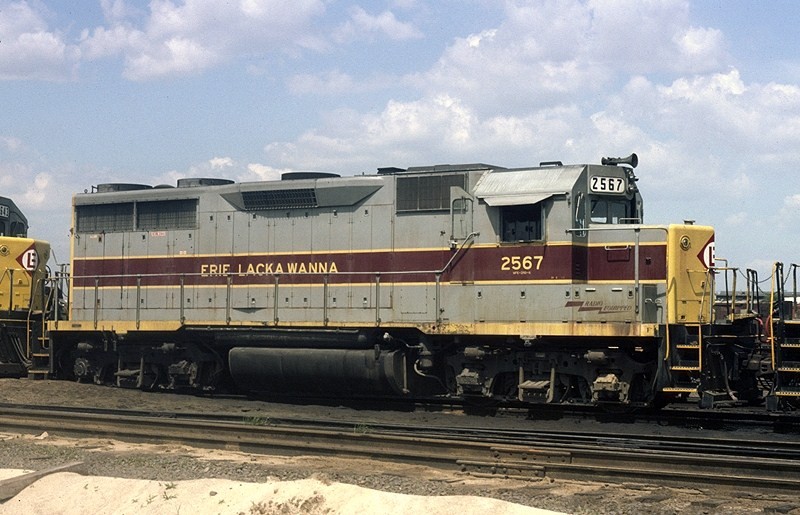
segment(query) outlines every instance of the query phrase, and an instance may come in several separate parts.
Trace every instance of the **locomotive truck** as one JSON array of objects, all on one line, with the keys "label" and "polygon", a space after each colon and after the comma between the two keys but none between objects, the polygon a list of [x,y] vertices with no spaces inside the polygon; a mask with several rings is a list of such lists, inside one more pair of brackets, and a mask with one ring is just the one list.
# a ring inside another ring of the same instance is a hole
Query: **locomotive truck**
[{"label": "locomotive truck", "polygon": [[331,173],[292,172],[275,181],[237,183],[223,179],[182,179],[174,186],[107,183],[74,196],[67,320],[49,320],[39,359],[29,366],[29,373],[135,388],[211,390],[222,387],[257,393],[288,395],[444,397],[529,404],[560,403],[648,406],[696,395],[705,407],[723,401],[760,403],[767,393],[773,408],[800,395],[791,379],[775,390],[774,345],[763,334],[757,313],[731,305],[723,317],[714,308],[715,277],[726,270],[715,265],[713,228],[688,222],[666,225],[645,225],[634,154],[626,158],[604,158],[600,164],[565,165],[556,161],[525,168],[507,168],[480,163],[379,169],[377,174],[342,177]]}]

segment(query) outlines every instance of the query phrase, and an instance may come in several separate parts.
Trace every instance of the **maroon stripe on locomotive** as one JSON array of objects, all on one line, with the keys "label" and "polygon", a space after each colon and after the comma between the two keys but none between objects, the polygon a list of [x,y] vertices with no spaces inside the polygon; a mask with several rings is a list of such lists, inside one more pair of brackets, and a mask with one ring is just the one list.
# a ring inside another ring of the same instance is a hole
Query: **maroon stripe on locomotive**
[{"label": "maroon stripe on locomotive", "polygon": [[[225,284],[229,275],[233,285],[270,284],[278,274],[282,284],[319,284],[326,275],[330,284],[343,283],[374,282],[376,274],[381,274],[381,281],[394,283],[433,282],[437,271],[442,271],[453,257],[453,251],[444,249],[398,252],[385,251],[364,253],[253,255],[205,257],[188,256],[74,259],[73,267],[74,286],[79,287],[94,287],[96,279],[99,286],[135,286],[138,280],[142,286],[177,286],[182,276],[185,285],[214,285]],[[610,247],[589,247],[573,245],[521,245],[511,246],[474,248],[455,256],[449,267],[441,273],[441,280],[456,282],[493,281],[527,282],[546,281],[631,281],[635,279],[635,253],[632,246]],[[664,244],[643,245],[639,249],[639,280],[666,280],[666,248]]]}]

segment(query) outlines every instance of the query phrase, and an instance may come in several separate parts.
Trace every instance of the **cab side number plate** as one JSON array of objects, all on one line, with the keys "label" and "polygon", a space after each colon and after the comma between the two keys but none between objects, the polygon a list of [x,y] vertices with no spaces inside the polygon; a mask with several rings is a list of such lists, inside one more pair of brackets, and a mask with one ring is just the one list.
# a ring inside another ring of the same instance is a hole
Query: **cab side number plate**
[{"label": "cab side number plate", "polygon": [[592,176],[590,180],[590,190],[594,193],[625,193],[625,180],[618,177]]}]

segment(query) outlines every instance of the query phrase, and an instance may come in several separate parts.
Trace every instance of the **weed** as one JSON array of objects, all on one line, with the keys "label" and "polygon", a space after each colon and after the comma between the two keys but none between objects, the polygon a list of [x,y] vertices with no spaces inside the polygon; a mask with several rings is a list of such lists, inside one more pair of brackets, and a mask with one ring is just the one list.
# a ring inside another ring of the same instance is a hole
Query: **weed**
[{"label": "weed", "polygon": [[359,434],[366,434],[372,432],[372,430],[370,426],[366,424],[356,424],[354,427],[354,433]]},{"label": "weed", "polygon": [[256,503],[252,501],[249,511],[250,515],[268,515],[270,512],[269,507],[266,503],[262,502]]},{"label": "weed", "polygon": [[245,425],[260,426],[266,426],[270,424],[270,420],[269,417],[252,416],[250,417],[245,417],[243,421]]}]

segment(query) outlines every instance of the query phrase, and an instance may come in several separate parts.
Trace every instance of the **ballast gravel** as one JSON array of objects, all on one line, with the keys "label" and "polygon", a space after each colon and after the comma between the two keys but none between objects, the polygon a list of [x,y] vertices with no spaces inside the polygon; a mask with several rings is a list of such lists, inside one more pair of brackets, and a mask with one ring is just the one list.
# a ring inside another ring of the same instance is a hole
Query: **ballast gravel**
[{"label": "ballast gravel", "polygon": [[[368,502],[379,513],[533,513],[538,509],[574,514],[781,513],[800,515],[800,501],[793,495],[753,493],[728,489],[670,488],[655,484],[613,484],[588,476],[585,481],[542,480],[538,481],[476,478],[425,467],[377,461],[308,456],[265,456],[168,444],[154,445],[134,444],[105,439],[76,439],[59,436],[57,420],[33,436],[6,432],[0,419],[0,469],[32,471],[82,460],[88,476],[60,473],[36,482],[19,496],[0,505],[0,514],[21,513],[20,501],[43,500],[55,488],[64,494],[63,510],[49,513],[84,513],[91,509],[98,513],[238,513],[250,514],[351,513],[356,505],[365,510]],[[393,422],[407,421],[454,425],[520,427],[534,422],[500,417],[477,419],[459,414],[356,410],[347,407],[273,403],[252,400],[151,393],[64,382],[0,379],[0,403],[86,406],[171,412],[237,413],[249,417],[291,417]],[[622,431],[617,425],[583,420],[580,429],[587,430],[595,423],[598,431]],[[104,498],[122,502],[121,507],[97,511],[92,503]],[[574,422],[542,421],[549,429]],[[36,508],[29,504],[32,513],[46,513],[53,505]],[[246,494],[232,494],[235,485],[245,485]],[[380,496],[380,492],[404,496]],[[242,504],[232,502],[243,495]],[[111,496],[111,488],[121,489]]]}]

